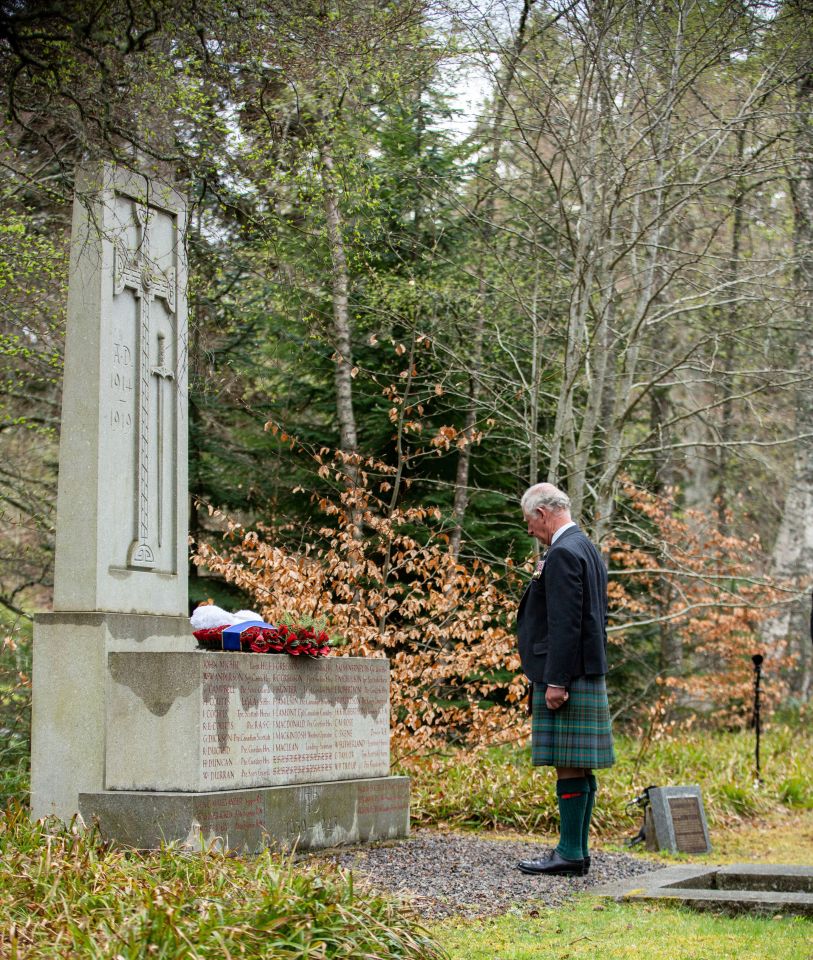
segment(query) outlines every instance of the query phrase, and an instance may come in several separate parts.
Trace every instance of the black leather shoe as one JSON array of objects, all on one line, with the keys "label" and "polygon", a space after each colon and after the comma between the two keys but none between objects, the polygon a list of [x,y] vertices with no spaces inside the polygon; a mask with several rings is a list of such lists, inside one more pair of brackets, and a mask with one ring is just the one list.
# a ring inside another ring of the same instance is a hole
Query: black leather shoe
[{"label": "black leather shoe", "polygon": [[583,859],[582,876],[588,875],[591,863],[591,858],[592,857],[588,856]]},{"label": "black leather shoe", "polygon": [[548,857],[535,860],[520,861],[517,866],[519,870],[527,874],[560,875],[582,876],[584,869],[584,859],[571,860],[561,857],[555,848]]}]

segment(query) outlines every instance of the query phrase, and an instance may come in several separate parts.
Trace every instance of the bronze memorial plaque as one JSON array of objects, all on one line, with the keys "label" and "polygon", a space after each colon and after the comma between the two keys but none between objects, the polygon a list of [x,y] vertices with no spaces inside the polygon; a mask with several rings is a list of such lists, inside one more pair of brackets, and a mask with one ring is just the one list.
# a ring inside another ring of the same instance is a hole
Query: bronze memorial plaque
[{"label": "bronze memorial plaque", "polygon": [[676,847],[679,852],[692,853],[704,853],[708,850],[703,821],[703,817],[698,798],[693,797],[674,797],[668,798],[668,804],[672,819]]}]

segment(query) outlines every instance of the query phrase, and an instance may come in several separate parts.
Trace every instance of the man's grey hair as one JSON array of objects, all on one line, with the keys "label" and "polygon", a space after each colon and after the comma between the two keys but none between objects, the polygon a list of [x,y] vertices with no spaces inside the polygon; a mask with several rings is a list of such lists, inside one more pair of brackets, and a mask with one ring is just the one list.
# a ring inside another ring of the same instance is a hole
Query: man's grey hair
[{"label": "man's grey hair", "polygon": [[524,515],[529,516],[540,507],[556,512],[569,511],[572,504],[568,495],[550,483],[538,483],[527,489],[521,500],[521,507]]}]

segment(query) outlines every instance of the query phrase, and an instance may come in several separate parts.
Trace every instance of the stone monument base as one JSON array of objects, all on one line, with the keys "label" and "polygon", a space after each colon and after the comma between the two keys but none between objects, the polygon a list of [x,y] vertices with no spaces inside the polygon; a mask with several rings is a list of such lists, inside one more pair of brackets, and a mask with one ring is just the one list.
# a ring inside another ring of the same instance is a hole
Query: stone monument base
[{"label": "stone monument base", "polygon": [[105,789],[106,691],[108,680],[108,655],[113,652],[173,652],[194,651],[196,645],[186,617],[176,616],[98,612],[60,612],[37,615],[34,620],[31,785],[31,809],[33,820],[53,815],[67,822],[78,812],[79,792]]},{"label": "stone monument base", "polygon": [[200,850],[202,846],[254,853],[268,846],[279,849],[317,849],[353,843],[406,837],[409,832],[409,777],[389,777],[335,781],[239,790],[190,793],[115,790],[80,794],[79,810],[86,823],[97,823],[102,837],[142,849],[153,849],[170,842],[178,842],[187,849]]}]

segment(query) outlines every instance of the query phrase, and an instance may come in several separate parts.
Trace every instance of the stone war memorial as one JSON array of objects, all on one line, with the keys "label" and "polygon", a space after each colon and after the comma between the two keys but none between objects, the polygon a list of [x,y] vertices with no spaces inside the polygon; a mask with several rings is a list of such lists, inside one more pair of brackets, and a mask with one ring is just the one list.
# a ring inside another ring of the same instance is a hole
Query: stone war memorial
[{"label": "stone war memorial", "polygon": [[187,320],[184,198],[169,184],[107,163],[78,170],[73,218],[57,515],[54,610],[36,617],[34,635],[31,816],[98,822],[102,836],[145,849],[170,841],[256,852],[265,844],[303,849],[406,836],[409,828],[409,778],[389,776],[389,663],[384,659],[329,657],[318,660],[277,654],[228,653],[198,650],[187,617]]}]

